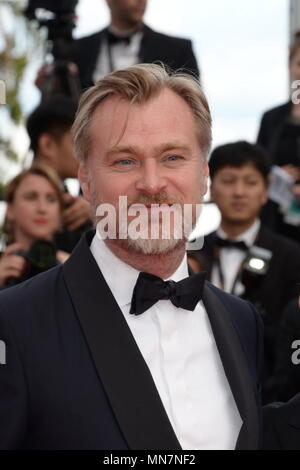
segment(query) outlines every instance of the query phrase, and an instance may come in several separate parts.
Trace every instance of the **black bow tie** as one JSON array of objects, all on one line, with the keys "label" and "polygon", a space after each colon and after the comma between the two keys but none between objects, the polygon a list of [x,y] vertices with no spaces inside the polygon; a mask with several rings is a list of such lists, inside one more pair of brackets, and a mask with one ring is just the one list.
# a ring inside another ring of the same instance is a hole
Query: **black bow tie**
[{"label": "black bow tie", "polygon": [[119,43],[123,43],[127,45],[129,45],[132,37],[132,34],[130,34],[122,36],[118,35],[111,31],[112,30],[107,29],[106,33],[107,35],[107,41],[109,45],[114,45]]},{"label": "black bow tie", "polygon": [[238,249],[242,251],[248,251],[248,248],[245,242],[243,241],[236,241],[228,239],[224,239],[217,236],[215,241],[216,245],[220,247],[221,248],[233,248]]},{"label": "black bow tie", "polygon": [[171,300],[174,306],[189,310],[194,310],[198,302],[202,297],[204,282],[206,273],[204,272],[194,274],[178,282],[172,281],[165,281],[159,277],[145,272],[141,272],[137,280],[133,293],[130,312],[131,314],[140,315],[160,300]]}]

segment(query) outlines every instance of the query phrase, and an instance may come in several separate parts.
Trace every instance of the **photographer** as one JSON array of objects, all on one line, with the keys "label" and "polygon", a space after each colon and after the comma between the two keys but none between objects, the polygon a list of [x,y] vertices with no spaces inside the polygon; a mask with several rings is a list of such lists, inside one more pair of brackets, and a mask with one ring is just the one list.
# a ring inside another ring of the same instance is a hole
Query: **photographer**
[{"label": "photographer", "polygon": [[[0,288],[9,286],[28,278],[37,273],[63,262],[68,258],[68,253],[57,251],[53,243],[54,234],[60,229],[63,203],[63,195],[58,178],[52,170],[42,165],[35,164],[29,169],[23,171],[10,182],[6,188],[4,197],[7,204],[6,219],[4,229],[8,248],[2,254],[0,260]],[[38,248],[36,241],[40,241],[40,246],[43,251],[38,259]],[[35,259],[28,258],[27,254],[32,253],[35,246]]]},{"label": "photographer", "polygon": [[[27,129],[30,140],[30,146],[34,153],[34,161],[44,163],[54,169],[63,183],[66,178],[77,178],[78,163],[75,157],[71,133],[71,129],[75,116],[77,105],[70,98],[62,96],[57,96],[41,103],[33,112],[29,117],[27,121]],[[64,208],[63,213],[63,231],[58,235],[56,240],[58,248],[70,253],[81,237],[81,234],[92,227],[91,223],[90,204],[80,195],[74,197],[70,195],[65,187],[65,191],[63,195]]]}]

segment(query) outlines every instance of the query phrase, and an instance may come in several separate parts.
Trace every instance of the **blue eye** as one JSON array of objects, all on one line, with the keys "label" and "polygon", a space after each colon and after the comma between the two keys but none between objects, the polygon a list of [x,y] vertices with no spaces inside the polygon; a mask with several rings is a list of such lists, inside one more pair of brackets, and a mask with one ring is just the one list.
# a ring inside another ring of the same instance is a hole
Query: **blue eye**
[{"label": "blue eye", "polygon": [[125,160],[121,160],[115,163],[122,165],[123,166],[129,166],[132,162],[132,161],[128,159],[123,159]]},{"label": "blue eye", "polygon": [[172,156],[168,156],[167,159],[169,161],[177,161],[183,157],[181,157],[174,155],[170,155]]}]

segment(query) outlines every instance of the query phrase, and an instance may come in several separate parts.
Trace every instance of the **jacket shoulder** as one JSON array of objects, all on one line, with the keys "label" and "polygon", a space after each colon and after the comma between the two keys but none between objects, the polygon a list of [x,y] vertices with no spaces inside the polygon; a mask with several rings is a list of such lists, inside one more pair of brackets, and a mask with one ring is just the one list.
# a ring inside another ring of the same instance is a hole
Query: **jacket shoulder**
[{"label": "jacket shoulder", "polygon": [[300,249],[299,244],[292,240],[280,234],[276,233],[272,231],[268,228],[264,226],[262,226],[258,239],[257,244],[267,248],[269,247],[276,251],[275,252],[276,255],[283,255],[284,252],[285,256],[288,253],[294,258],[300,257]]},{"label": "jacket shoulder", "polygon": [[44,315],[46,310],[51,308],[57,296],[57,286],[62,275],[62,264],[51,269],[17,285],[3,290],[0,293],[0,316],[3,321],[9,321],[9,323],[19,325],[24,320],[25,324],[31,318],[42,313]]},{"label": "jacket shoulder", "polygon": [[145,33],[148,37],[152,37],[152,38],[165,43],[169,43],[174,46],[175,45],[184,48],[191,47],[192,43],[190,39],[174,36],[155,31],[147,26],[145,26]]},{"label": "jacket shoulder", "polygon": [[290,101],[288,102],[270,109],[263,114],[263,120],[276,120],[281,118],[288,114],[291,107],[291,103]]}]

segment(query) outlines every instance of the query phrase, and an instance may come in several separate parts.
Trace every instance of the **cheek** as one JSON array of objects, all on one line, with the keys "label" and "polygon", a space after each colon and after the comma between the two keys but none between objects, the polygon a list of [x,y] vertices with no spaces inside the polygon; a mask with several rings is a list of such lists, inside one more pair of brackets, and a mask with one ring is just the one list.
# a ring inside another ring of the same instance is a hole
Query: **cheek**
[{"label": "cheek", "polygon": [[62,219],[60,207],[59,205],[55,205],[51,207],[49,211],[51,215],[51,222],[56,225],[59,223],[60,223],[61,217]]},{"label": "cheek", "polygon": [[202,197],[206,194],[208,187],[208,178],[207,173],[203,167],[197,165],[192,171],[184,172],[176,177],[178,178],[172,180],[172,185],[177,187],[183,195],[192,197],[193,199],[197,198],[198,199]]},{"label": "cheek", "polygon": [[17,223],[18,221],[21,223],[26,223],[26,220],[33,212],[34,214],[35,206],[33,203],[27,202],[23,201],[25,202],[21,202],[15,206],[14,214],[15,220]]}]

